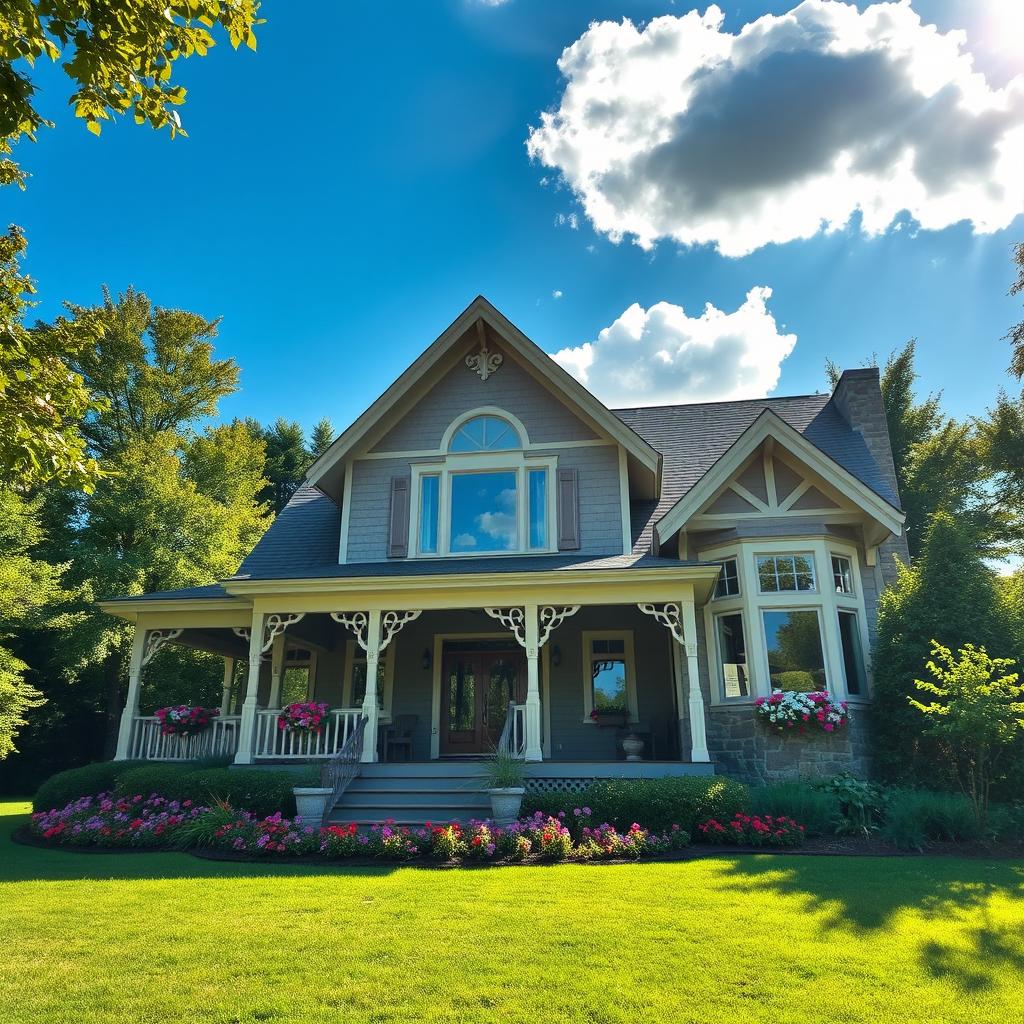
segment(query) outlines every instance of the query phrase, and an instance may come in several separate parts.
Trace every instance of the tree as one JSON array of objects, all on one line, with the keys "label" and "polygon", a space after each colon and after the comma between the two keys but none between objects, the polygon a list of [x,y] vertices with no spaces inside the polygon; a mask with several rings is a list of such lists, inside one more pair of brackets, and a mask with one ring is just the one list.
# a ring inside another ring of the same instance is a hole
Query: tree
[{"label": "tree", "polygon": [[[1009,372],[1019,380],[1024,376],[1024,319],[1013,326],[1007,336],[1011,343],[1013,350]],[[1014,252],[1014,258],[1018,268],[1018,277],[1016,281],[1011,287],[1010,292],[1011,296],[1024,293],[1024,242],[1016,246]]]},{"label": "tree", "polygon": [[0,155],[0,183],[24,185],[25,175],[10,157],[13,145],[24,137],[34,142],[41,127],[53,127],[34,106],[36,88],[29,74],[41,56],[59,62],[75,86],[70,102],[89,130],[100,135],[102,123],[114,115],[131,113],[137,124],[149,123],[154,129],[167,128],[171,135],[184,134],[176,107],[184,103],[187,90],[173,81],[174,64],[180,57],[203,56],[216,44],[211,30],[221,27],[236,50],[243,42],[251,49],[256,49],[255,27],[260,24],[258,0],[89,0],[22,0],[4,5],[0,16]]},{"label": "tree", "polygon": [[333,442],[335,435],[334,429],[329,418],[324,417],[314,426],[311,436],[309,453],[311,461],[317,460],[330,446]]},{"label": "tree", "polygon": [[35,290],[29,278],[21,273],[19,261],[27,245],[19,228],[12,226],[0,239],[0,487],[26,488],[55,481],[74,487],[91,488],[98,474],[98,465],[86,452],[86,441],[79,429],[83,417],[93,409],[90,394],[80,375],[71,369],[71,359],[84,353],[97,337],[98,327],[90,320],[84,321],[74,339],[59,330],[41,334],[23,326]]},{"label": "tree", "polygon": [[961,788],[971,801],[980,826],[986,825],[992,785],[1005,776],[1003,766],[1011,749],[1019,746],[1024,734],[1024,687],[1018,685],[1018,674],[1004,671],[1015,663],[1013,659],[991,658],[985,648],[967,644],[954,657],[950,649],[935,641],[928,667],[932,680],[915,679],[915,687],[935,698],[926,704],[908,697],[911,706],[926,716],[925,734],[937,740],[954,768]]},{"label": "tree", "polygon": [[[940,395],[933,393],[918,401],[915,386],[918,376],[915,370],[916,340],[912,338],[902,349],[890,354],[880,375],[880,383],[901,502],[906,515],[905,531],[911,557],[919,555],[931,518],[938,508],[944,508],[963,518],[972,525],[978,544],[987,549],[998,548],[1002,534],[998,506],[985,486],[987,473],[973,422],[961,423],[943,414]],[[838,381],[839,370],[831,361],[826,367],[832,386]]]},{"label": "tree", "polygon": [[912,566],[899,565],[896,584],[881,594],[873,664],[874,687],[870,738],[878,771],[889,781],[914,782],[949,779],[949,766],[931,737],[925,734],[920,716],[913,711],[908,699],[914,692],[914,680],[931,654],[934,640],[954,650],[971,643],[985,647],[999,657],[1019,657],[1011,615],[994,575],[979,554],[970,528],[949,512],[940,509],[933,517],[920,555]]}]

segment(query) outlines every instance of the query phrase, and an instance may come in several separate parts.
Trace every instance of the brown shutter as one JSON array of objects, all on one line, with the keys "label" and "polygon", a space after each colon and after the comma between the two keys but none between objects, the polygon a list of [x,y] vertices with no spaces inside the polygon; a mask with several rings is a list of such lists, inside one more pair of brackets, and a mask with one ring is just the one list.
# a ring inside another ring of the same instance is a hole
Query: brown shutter
[{"label": "brown shutter", "polygon": [[580,545],[578,474],[576,468],[558,468],[557,473],[557,550],[578,550]]},{"label": "brown shutter", "polygon": [[396,476],[391,479],[391,496],[389,526],[388,558],[407,558],[410,511],[410,481],[408,477]]}]

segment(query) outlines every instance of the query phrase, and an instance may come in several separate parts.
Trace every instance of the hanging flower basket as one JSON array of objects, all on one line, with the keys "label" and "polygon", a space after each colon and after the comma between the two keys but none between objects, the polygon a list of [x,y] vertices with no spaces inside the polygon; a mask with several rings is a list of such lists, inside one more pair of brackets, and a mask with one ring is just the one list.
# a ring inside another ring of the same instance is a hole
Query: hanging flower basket
[{"label": "hanging flower basket", "polygon": [[292,703],[283,708],[278,717],[278,730],[287,731],[316,735],[321,733],[329,708],[327,703],[309,701]]},{"label": "hanging flower basket", "polygon": [[154,714],[160,723],[162,735],[169,736],[173,735],[187,737],[196,735],[204,731],[220,713],[218,709],[211,709],[200,706],[180,705],[157,709]]},{"label": "hanging flower basket", "polygon": [[775,691],[768,697],[760,697],[755,702],[756,715],[768,728],[781,733],[805,733],[810,730],[833,734],[846,728],[849,722],[849,712],[847,701],[835,701],[828,692]]}]

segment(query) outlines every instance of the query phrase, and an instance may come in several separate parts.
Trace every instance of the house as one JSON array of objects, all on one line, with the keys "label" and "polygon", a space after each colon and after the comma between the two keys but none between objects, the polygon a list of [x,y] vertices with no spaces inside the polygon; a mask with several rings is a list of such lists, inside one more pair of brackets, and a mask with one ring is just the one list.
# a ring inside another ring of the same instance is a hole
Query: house
[{"label": "house", "polygon": [[[748,780],[866,768],[862,708],[872,695],[868,654],[879,592],[906,551],[894,469],[876,368],[845,371],[832,394],[609,410],[481,296],[331,445],[235,575],[214,585],[103,602],[103,608],[137,626],[116,757],[168,759],[226,755],[239,765],[318,760],[344,767],[342,787],[358,775],[340,809],[370,786],[352,816],[366,817],[434,786],[429,802],[496,745],[526,759],[532,787],[573,791],[595,777],[723,772]],[[191,738],[163,736],[156,718],[138,713],[140,679],[148,662],[169,642],[224,656],[223,704],[211,727]],[[826,689],[853,707],[851,728],[839,737],[777,737],[755,723],[753,700],[775,689]],[[278,728],[281,706],[309,698],[329,704],[325,728],[314,735]]]}]

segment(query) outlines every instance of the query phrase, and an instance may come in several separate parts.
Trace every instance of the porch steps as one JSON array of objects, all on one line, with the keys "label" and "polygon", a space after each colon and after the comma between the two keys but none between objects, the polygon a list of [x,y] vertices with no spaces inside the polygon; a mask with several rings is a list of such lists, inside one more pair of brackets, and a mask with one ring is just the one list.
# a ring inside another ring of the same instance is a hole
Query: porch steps
[{"label": "porch steps", "polygon": [[487,818],[490,814],[489,798],[484,789],[484,775],[480,761],[435,761],[364,764],[360,773],[350,784],[340,803],[328,817],[331,824],[375,824],[392,818],[397,824],[416,825]]}]

